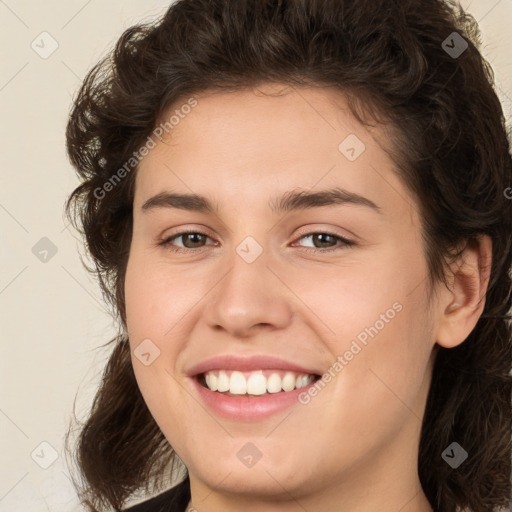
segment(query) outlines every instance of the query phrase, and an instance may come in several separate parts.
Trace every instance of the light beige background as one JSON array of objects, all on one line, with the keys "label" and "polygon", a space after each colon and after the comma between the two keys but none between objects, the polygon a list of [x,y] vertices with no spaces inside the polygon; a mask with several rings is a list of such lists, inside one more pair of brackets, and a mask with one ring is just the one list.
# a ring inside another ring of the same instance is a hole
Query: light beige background
[{"label": "light beige background", "polygon": [[[115,322],[108,316],[98,286],[84,270],[79,259],[80,242],[63,217],[63,202],[78,182],[65,154],[64,133],[72,98],[86,73],[113,45],[124,29],[136,23],[157,18],[169,6],[169,0],[60,0],[0,0],[0,142],[0,325],[1,341],[0,368],[1,383],[0,400],[0,512],[52,512],[81,511],[69,479],[63,448],[63,440],[77,393],[77,414],[83,414],[90,405],[108,350],[96,348],[115,335]],[[468,0],[461,2],[480,23],[484,39],[484,54],[492,64],[507,118],[512,117],[512,0]],[[47,237],[58,248],[55,255],[48,254],[46,262],[41,261],[31,250],[42,237]],[[52,38],[58,43],[58,49],[45,60],[30,46],[34,40],[40,54],[51,49]],[[46,469],[40,466],[52,462],[52,448],[57,459]],[[39,36],[44,30],[52,36]]]}]

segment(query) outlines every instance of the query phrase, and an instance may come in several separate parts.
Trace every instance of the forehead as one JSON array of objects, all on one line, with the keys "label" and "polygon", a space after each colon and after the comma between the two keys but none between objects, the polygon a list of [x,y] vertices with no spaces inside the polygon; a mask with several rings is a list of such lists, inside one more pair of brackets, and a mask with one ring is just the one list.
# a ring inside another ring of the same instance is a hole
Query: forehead
[{"label": "forehead", "polygon": [[[381,197],[390,203],[407,194],[393,170],[394,164],[379,143],[391,143],[384,126],[366,127],[359,123],[350,112],[346,98],[339,91],[327,88],[291,87],[280,85],[268,85],[263,87],[230,92],[208,91],[194,96],[197,103],[194,107],[181,110],[182,103],[176,102],[161,119],[163,124],[174,115],[172,127],[164,131],[162,140],[155,138],[155,146],[138,166],[136,188],[136,203],[140,207],[147,198],[169,188],[247,203],[267,203],[271,193],[292,188],[310,189],[340,186],[356,193],[364,191],[366,196]],[[409,196],[405,201],[411,203]]]},{"label": "forehead", "polygon": [[173,115],[185,105],[184,100],[175,103],[162,118],[163,123],[172,116],[177,123],[163,134],[164,141],[172,145],[180,144],[184,148],[197,143],[215,155],[215,147],[223,154],[228,144],[231,153],[240,158],[243,151],[247,152],[247,158],[254,157],[253,151],[257,152],[259,159],[267,157],[275,160],[281,156],[291,157],[292,151],[299,157],[317,147],[322,151],[328,148],[337,150],[342,136],[357,132],[364,139],[372,138],[370,132],[353,117],[348,106],[347,99],[340,91],[331,88],[309,87],[293,87],[276,84],[268,84],[261,87],[227,92],[219,91],[206,91],[196,96],[196,106],[178,119]]}]

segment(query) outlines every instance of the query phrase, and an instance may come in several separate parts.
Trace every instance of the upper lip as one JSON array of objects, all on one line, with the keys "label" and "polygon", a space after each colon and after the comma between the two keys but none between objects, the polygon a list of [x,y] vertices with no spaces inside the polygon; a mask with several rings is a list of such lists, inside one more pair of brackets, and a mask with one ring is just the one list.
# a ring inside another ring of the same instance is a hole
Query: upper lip
[{"label": "upper lip", "polygon": [[311,374],[316,375],[320,373],[313,369],[304,367],[277,357],[265,355],[256,355],[245,357],[227,354],[213,357],[205,360],[195,365],[187,371],[188,376],[196,376],[214,370],[230,370],[249,371],[270,369],[291,371],[303,374]]}]

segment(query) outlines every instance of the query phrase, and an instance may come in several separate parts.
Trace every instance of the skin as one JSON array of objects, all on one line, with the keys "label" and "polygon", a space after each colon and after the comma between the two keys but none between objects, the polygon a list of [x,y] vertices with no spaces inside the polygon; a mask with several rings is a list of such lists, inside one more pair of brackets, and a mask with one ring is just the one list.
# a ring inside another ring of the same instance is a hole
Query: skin
[{"label": "skin", "polygon": [[[464,342],[482,313],[488,277],[483,269],[491,263],[490,239],[484,237],[453,264],[449,288],[439,284],[431,299],[416,202],[394,172],[394,163],[373,137],[387,141],[387,133],[381,125],[369,131],[351,116],[342,93],[322,88],[266,86],[235,92],[205,92],[196,96],[198,104],[142,161],[137,172],[133,215],[134,227],[125,284],[127,323],[136,378],[148,407],[165,436],[189,469],[193,508],[199,512],[228,511],[417,512],[432,511],[416,475],[420,429],[430,382],[436,344],[449,348]],[[270,354],[325,373],[363,330],[372,325],[396,302],[403,307],[308,404],[297,404],[263,421],[237,422],[217,417],[203,406],[186,373],[197,362],[218,354]],[[337,185],[376,202],[381,211],[355,204],[332,205],[278,214],[267,205],[269,199],[294,189],[317,191]],[[217,215],[162,207],[141,211],[145,200],[163,191],[200,194],[209,197],[219,208]],[[349,161],[337,147],[350,134],[355,134],[367,147],[355,161]],[[132,352],[148,337],[161,354],[147,367]],[[235,250],[250,235],[264,250],[250,265]],[[249,441],[263,454],[260,460],[248,469],[236,454]],[[165,247],[157,242],[189,227],[208,236],[201,238],[179,237]],[[355,242],[349,247],[336,238],[317,241],[309,233],[332,233]],[[173,253],[172,246],[189,252]]]}]

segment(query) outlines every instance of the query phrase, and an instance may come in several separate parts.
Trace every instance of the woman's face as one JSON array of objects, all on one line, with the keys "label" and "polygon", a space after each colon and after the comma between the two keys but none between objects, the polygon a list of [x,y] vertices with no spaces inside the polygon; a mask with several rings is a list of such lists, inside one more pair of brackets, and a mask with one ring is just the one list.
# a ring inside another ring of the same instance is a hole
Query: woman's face
[{"label": "woman's face", "polygon": [[[421,421],[430,381],[436,326],[435,304],[429,305],[427,270],[415,201],[395,174],[393,162],[368,131],[350,115],[343,96],[331,90],[302,87],[274,97],[248,91],[197,95],[194,108],[172,107],[182,115],[161,142],[154,135],[137,173],[133,215],[134,227],[125,283],[127,322],[135,374],[142,393],[155,420],[190,472],[193,496],[210,496],[204,503],[230,493],[302,500],[337,492],[340,485],[388,496],[390,504],[402,487],[415,480]],[[205,199],[180,199],[170,194],[201,196]],[[373,133],[387,141],[384,129],[375,127]],[[222,392],[205,388],[205,377],[212,388],[219,385]],[[187,229],[196,234],[177,236]],[[266,92],[278,90],[266,85]]]}]

